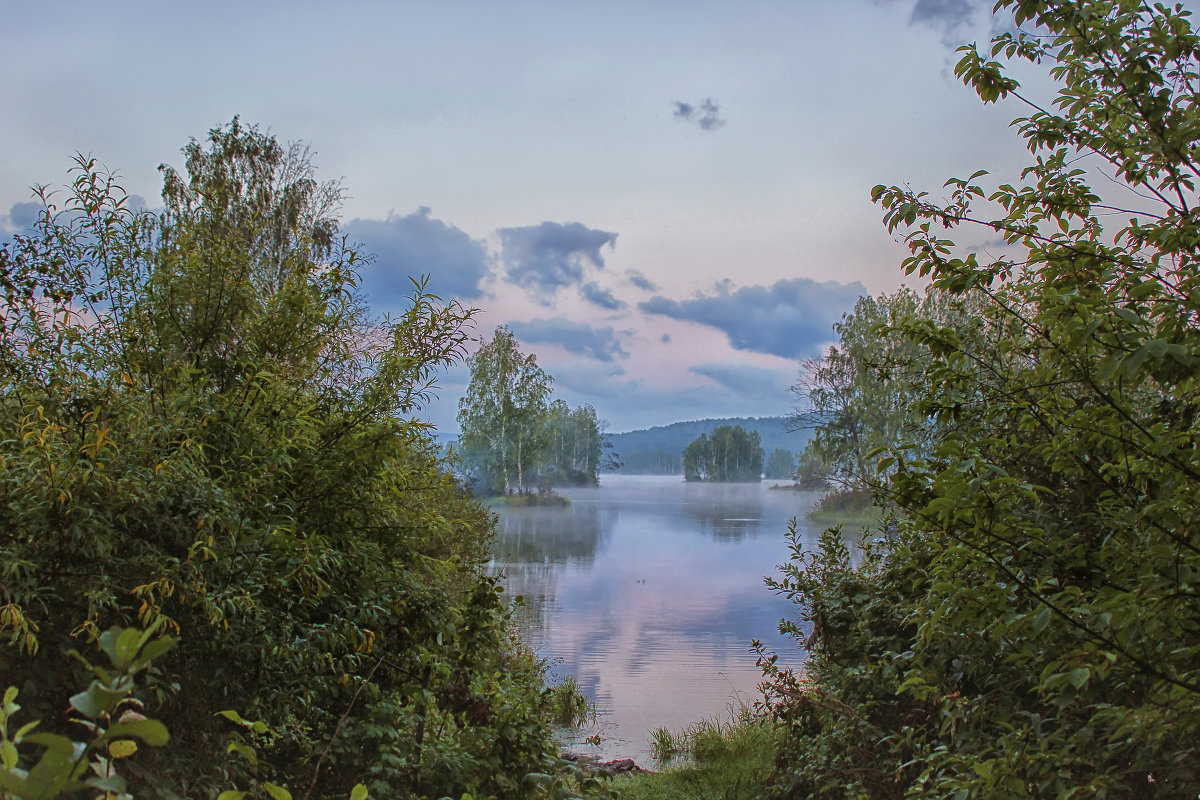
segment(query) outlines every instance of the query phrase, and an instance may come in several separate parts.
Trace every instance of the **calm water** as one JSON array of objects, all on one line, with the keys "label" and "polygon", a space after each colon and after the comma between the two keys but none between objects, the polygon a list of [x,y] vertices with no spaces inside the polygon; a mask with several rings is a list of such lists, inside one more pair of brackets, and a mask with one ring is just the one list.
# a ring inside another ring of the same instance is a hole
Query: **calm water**
[{"label": "calm water", "polygon": [[[794,642],[779,636],[777,628],[781,616],[794,616],[793,607],[762,584],[788,556],[785,535],[790,517],[803,516],[818,494],[768,490],[769,484],[688,484],[679,477],[641,476],[603,476],[601,488],[561,490],[573,501],[569,508],[503,509],[493,568],[506,575],[509,594],[524,597],[522,627],[527,641],[563,675],[572,675],[601,712],[597,725],[579,732],[571,749],[608,758],[630,758],[649,763],[649,734],[660,725],[676,731],[701,718],[726,715],[730,703],[754,701],[761,676],[749,647],[751,639],[760,639],[793,666],[803,660]],[[601,745],[583,743],[583,738],[599,732]],[[804,537],[815,541],[816,529]]]}]

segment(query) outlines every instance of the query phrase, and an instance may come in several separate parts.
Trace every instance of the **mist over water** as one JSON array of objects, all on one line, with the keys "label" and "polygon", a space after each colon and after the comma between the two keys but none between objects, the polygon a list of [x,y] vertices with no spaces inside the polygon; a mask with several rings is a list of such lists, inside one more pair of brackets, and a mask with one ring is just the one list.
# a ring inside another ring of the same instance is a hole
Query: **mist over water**
[{"label": "mist over water", "polygon": [[[780,617],[795,617],[794,606],[767,590],[762,581],[789,557],[785,535],[792,516],[802,518],[819,494],[769,490],[770,484],[700,484],[684,482],[680,476],[605,476],[600,488],[559,490],[573,502],[566,508],[503,508],[492,568],[505,575],[508,596],[522,598],[520,625],[527,642],[552,664],[555,675],[572,675],[601,712],[596,725],[578,732],[570,749],[608,759],[630,757],[649,764],[649,734],[660,725],[677,731],[698,719],[725,715],[730,703],[753,703],[761,675],[749,646],[755,637],[780,654],[780,662],[797,666],[804,659],[795,642],[777,634]],[[814,545],[820,528],[802,530],[805,541]],[[583,741],[599,732],[600,746]]]}]

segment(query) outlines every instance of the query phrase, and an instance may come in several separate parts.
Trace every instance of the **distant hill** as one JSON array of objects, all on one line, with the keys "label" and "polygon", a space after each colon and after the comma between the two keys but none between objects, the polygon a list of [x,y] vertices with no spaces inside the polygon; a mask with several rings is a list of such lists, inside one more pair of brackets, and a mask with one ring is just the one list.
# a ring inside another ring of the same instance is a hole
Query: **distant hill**
[{"label": "distant hill", "polygon": [[812,432],[807,430],[794,432],[787,431],[788,422],[785,417],[728,418],[678,422],[669,425],[608,435],[614,450],[620,456],[623,466],[618,472],[625,474],[682,474],[682,451],[701,434],[711,434],[714,429],[723,425],[739,425],[748,431],[759,431],[766,459],[774,449],[782,449],[798,454],[811,438]]}]

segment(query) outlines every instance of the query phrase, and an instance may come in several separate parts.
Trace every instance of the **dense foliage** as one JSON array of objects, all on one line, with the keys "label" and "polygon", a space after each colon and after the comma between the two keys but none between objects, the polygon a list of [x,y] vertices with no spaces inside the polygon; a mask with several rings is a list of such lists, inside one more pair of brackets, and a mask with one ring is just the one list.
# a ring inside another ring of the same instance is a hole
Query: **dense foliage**
[{"label": "dense foliage", "polygon": [[[1193,798],[1200,787],[1194,763],[1200,754],[1200,546],[1195,537],[1200,491],[1200,269],[1200,237],[1195,180],[1200,173],[1200,43],[1183,11],[1136,2],[1001,0],[1035,34],[1007,32],[994,40],[990,58],[968,46],[955,72],[987,102],[1014,96],[1032,110],[1016,123],[1035,158],[1017,182],[981,187],[982,174],[949,181],[945,204],[903,187],[876,187],[889,229],[905,229],[912,255],[903,266],[975,312],[955,319],[921,310],[879,320],[878,335],[901,345],[889,357],[901,394],[905,427],[838,465],[875,489],[895,516],[858,566],[837,533],[828,533],[815,553],[799,547],[778,586],[800,603],[812,657],[806,677],[776,673],[770,700],[790,729],[779,774],[779,793],[785,797]],[[1026,99],[1007,67],[991,58],[1049,64],[1061,87],[1053,106]],[[960,254],[942,232],[972,225],[992,231],[1007,243],[1000,257]],[[1085,166],[1108,179],[1107,201],[1090,185]],[[851,357],[855,369],[886,366]]]},{"label": "dense foliage", "polygon": [[[438,460],[424,426],[409,416],[427,398],[436,369],[463,356],[469,311],[414,288],[409,307],[397,319],[371,320],[356,293],[357,273],[366,264],[337,231],[338,185],[318,183],[307,150],[290,147],[236,121],[187,146],[184,173],[164,166],[163,212],[135,211],[116,182],[90,159],[79,158],[72,185],[61,195],[42,192],[45,207],[35,230],[0,247],[3,320],[0,326],[0,493],[0,676],[19,689],[25,711],[51,731],[70,732],[62,692],[75,684],[76,665],[65,655],[110,625],[167,624],[180,643],[156,665],[155,692],[143,699],[172,732],[171,746],[130,759],[131,786],[164,796],[200,797],[267,779],[305,789],[304,797],[345,796],[358,781],[380,796],[518,795],[522,775],[539,769],[549,743],[538,663],[512,640],[495,583],[481,571],[493,527],[489,514],[462,493]],[[225,739],[238,729],[214,713],[228,708],[270,724],[257,766],[224,757]]]},{"label": "dense foliage", "polygon": [[780,479],[792,478],[796,471],[796,461],[792,452],[777,448],[770,453],[764,471],[765,478]]},{"label": "dense foliage", "polygon": [[459,400],[460,456],[478,494],[527,494],[532,488],[553,485],[595,486],[600,468],[613,468],[617,463],[614,456],[604,453],[612,447],[604,437],[603,426],[592,406],[586,404],[573,410],[562,400],[549,401],[554,379],[537,365],[536,355],[522,353],[514,334],[502,326],[467,359],[471,377],[467,393]]},{"label": "dense foliage", "polygon": [[703,433],[686,447],[683,453],[684,480],[693,481],[736,482],[756,482],[762,479],[763,455],[760,436],[756,430],[748,432],[740,426],[718,426],[710,436]]}]

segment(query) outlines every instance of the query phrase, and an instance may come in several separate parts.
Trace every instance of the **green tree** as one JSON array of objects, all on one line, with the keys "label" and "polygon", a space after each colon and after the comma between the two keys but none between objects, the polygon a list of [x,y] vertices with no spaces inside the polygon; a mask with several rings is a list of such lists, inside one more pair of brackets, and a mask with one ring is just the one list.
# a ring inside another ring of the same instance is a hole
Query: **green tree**
[{"label": "green tree", "polygon": [[[178,645],[157,664],[165,678],[145,700],[172,731],[171,746],[127,771],[133,793],[203,797],[265,779],[309,789],[312,797],[343,797],[360,780],[377,796],[516,795],[521,774],[539,770],[550,742],[537,661],[512,642],[496,584],[483,573],[493,526],[486,511],[464,496],[442,465],[424,425],[410,417],[428,395],[436,370],[463,357],[470,311],[415,288],[409,306],[397,318],[373,321],[355,291],[358,270],[368,265],[337,233],[336,186],[319,184],[304,148],[288,148],[237,120],[187,147],[185,175],[164,167],[164,212],[132,211],[120,187],[91,160],[80,157],[63,200],[43,191],[44,209],[35,231],[0,247],[0,427],[9,433],[0,442],[0,675],[21,689],[22,704],[50,733],[71,734],[60,691],[76,681],[68,651],[109,625],[166,625],[178,634]],[[214,712],[230,708],[271,725],[256,766],[225,757],[226,722]]]},{"label": "green tree", "polygon": [[797,469],[794,454],[786,450],[775,448],[769,457],[765,469],[765,478],[784,479],[793,477]]},{"label": "green tree", "polygon": [[471,376],[467,392],[460,400],[458,419],[465,462],[479,472],[487,491],[527,492],[542,463],[547,443],[548,400],[553,379],[537,365],[536,356],[522,354],[514,335],[507,328],[499,327],[490,341],[483,341],[477,351],[467,361]]},{"label": "green tree", "polygon": [[683,456],[685,480],[694,481],[739,482],[755,482],[762,479],[763,454],[760,434],[756,431],[748,432],[740,426],[719,426],[712,433],[711,439],[707,434],[702,434],[685,449]]},{"label": "green tree", "polygon": [[[1200,315],[1195,176],[1200,175],[1200,43],[1184,10],[1133,2],[1000,0],[1030,32],[1003,33],[986,54],[967,46],[955,72],[988,103],[1010,96],[1030,110],[1015,123],[1035,159],[1016,182],[981,185],[986,173],[950,180],[945,204],[904,187],[875,187],[889,230],[907,230],[906,273],[930,277],[940,292],[979,304],[973,324],[949,324],[922,313],[884,327],[913,346],[926,394],[906,402],[907,414],[923,423],[916,440],[891,442],[874,466],[882,499],[896,509],[896,522],[881,533],[882,547],[856,569],[838,535],[828,535],[813,554],[794,538],[795,556],[778,588],[797,599],[811,628],[809,683],[776,672],[773,702],[791,731],[780,788],[788,797],[1192,797],[1196,790],[1194,762],[1200,751],[1200,551],[1192,536],[1200,487]],[[1012,75],[1011,62],[1048,63],[1061,88],[1052,103],[1028,97]],[[1008,247],[998,258],[963,252],[946,236],[960,228],[979,228],[1002,236]],[[1106,200],[1089,182],[1088,168],[1106,176]]]},{"label": "green tree", "polygon": [[542,478],[550,483],[580,486],[596,486],[599,481],[599,473],[607,443],[594,407],[587,403],[572,410],[561,398],[550,404],[546,425],[547,447],[546,464]]}]

